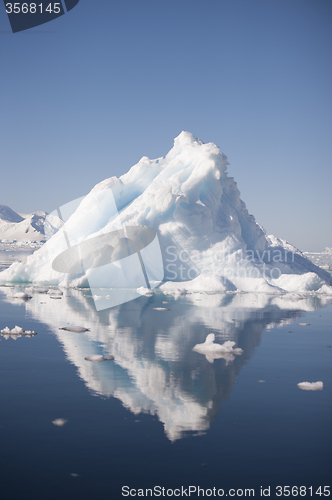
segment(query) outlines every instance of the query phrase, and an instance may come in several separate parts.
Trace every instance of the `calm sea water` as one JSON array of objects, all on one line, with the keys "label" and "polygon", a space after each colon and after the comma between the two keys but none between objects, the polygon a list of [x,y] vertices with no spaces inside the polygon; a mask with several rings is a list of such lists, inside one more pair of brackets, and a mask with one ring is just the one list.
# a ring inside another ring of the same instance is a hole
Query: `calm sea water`
[{"label": "calm sea water", "polygon": [[[97,498],[121,499],[123,485],[136,490],[158,486],[170,489],[193,486],[208,489],[236,490],[254,488],[256,497],[260,497],[260,487],[271,487],[271,498],[277,498],[275,486],[306,486],[308,497],[313,486],[313,499],[318,486],[331,485],[332,347],[332,304],[325,298],[290,298],[252,294],[224,295],[192,295],[176,299],[160,295],[139,298],[122,306],[97,313],[87,291],[68,290],[60,300],[51,299],[50,295],[37,293],[27,302],[12,298],[15,289],[3,286],[0,290],[0,328],[17,326],[38,332],[35,337],[2,338],[0,345],[0,491],[2,500],[90,499]],[[241,355],[209,362],[205,356],[192,350],[195,344],[204,342],[206,335],[213,332],[217,343],[232,340],[245,351]],[[324,383],[323,391],[303,391],[297,387],[298,382],[320,380]],[[92,354],[112,354],[115,359],[98,364],[84,359]],[[90,328],[86,333],[73,333],[58,328],[75,325]],[[59,428],[51,423],[58,418],[67,419],[66,424]],[[167,307],[170,311],[155,311],[154,307]],[[297,323],[311,323],[303,327]]]}]

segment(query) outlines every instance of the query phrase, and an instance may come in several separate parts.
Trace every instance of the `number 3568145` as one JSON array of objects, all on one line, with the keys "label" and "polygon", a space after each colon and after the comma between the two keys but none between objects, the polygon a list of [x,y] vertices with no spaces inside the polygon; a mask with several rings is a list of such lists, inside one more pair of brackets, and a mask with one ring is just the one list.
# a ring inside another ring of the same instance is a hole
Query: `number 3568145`
[{"label": "number 3568145", "polygon": [[38,13],[42,13],[44,12],[57,14],[61,12],[61,3],[59,2],[53,3],[49,3],[45,9],[43,9],[43,4],[31,3],[19,3],[6,3],[6,11],[8,14],[15,13],[15,14],[22,13],[32,13],[30,14]]}]

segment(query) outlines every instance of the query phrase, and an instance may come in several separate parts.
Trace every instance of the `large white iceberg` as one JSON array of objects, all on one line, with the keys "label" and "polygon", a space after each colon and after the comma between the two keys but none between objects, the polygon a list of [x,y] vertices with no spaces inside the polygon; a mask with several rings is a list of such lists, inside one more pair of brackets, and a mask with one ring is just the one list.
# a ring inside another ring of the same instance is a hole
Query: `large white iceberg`
[{"label": "large white iceberg", "polygon": [[[0,282],[34,282],[42,284],[66,286],[89,286],[85,273],[75,269],[75,273],[58,272],[52,268],[52,260],[67,248],[67,244],[74,246],[90,239],[93,247],[93,238],[129,226],[146,226],[154,229],[157,233],[162,253],[164,269],[164,292],[179,291],[259,291],[268,293],[297,292],[313,292],[329,290],[332,283],[330,274],[316,266],[294,247],[283,240],[265,234],[263,229],[248,212],[233,178],[227,175],[227,158],[214,143],[205,144],[188,132],[183,132],[174,140],[174,146],[165,157],[151,160],[145,156],[125,174],[119,178],[112,177],[96,185],[81,202],[66,222],[66,239],[60,229],[44,246],[29,257],[26,264],[16,263],[0,274]],[[110,251],[107,246],[94,248],[95,262],[105,262],[105,251]],[[115,286],[110,276],[110,287]]]}]

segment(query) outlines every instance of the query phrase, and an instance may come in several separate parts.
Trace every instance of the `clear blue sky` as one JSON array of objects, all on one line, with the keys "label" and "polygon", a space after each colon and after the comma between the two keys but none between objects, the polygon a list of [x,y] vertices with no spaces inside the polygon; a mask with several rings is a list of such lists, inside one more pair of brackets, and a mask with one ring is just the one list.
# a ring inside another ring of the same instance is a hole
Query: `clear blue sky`
[{"label": "clear blue sky", "polygon": [[303,250],[319,251],[332,244],[332,168],[331,107],[332,1],[328,0],[82,0],[70,13],[45,25],[12,35],[2,1],[0,5],[1,123],[1,160],[0,203],[8,205],[17,212],[49,211],[88,192],[96,183],[110,176],[123,174],[144,155],[154,158],[165,155],[181,130],[188,130],[206,142],[214,141],[229,158],[229,174],[235,178],[248,209],[268,232],[288,240]]}]

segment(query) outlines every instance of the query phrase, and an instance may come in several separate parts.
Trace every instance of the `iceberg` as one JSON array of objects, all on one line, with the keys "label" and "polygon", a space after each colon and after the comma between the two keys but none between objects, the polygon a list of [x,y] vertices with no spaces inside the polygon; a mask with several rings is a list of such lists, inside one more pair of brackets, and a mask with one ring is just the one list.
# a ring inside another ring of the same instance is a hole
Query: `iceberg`
[{"label": "iceberg", "polygon": [[[188,132],[182,132],[175,140],[173,147],[166,156],[152,160],[145,156],[125,174],[119,178],[111,177],[96,185],[88,195],[79,201],[63,226],[44,245],[28,258],[26,264],[15,263],[0,274],[0,283],[37,283],[42,286],[89,287],[89,271],[102,280],[105,274],[97,272],[107,260],[116,261],[117,255],[123,257],[125,246],[122,242],[119,250],[110,244],[124,228],[145,227],[153,229],[159,240],[164,272],[162,291],[169,295],[192,293],[203,291],[212,293],[261,292],[270,294],[297,293],[330,293],[332,282],[331,274],[315,265],[299,250],[284,240],[266,234],[264,230],[249,213],[233,178],[228,175],[227,169],[229,164],[227,158],[215,144],[203,142]],[[117,271],[108,276],[110,288],[124,288],[123,276],[118,273],[119,268],[112,266]],[[89,270],[81,269],[75,260],[80,251],[80,244],[90,266]],[[136,284],[134,297],[146,292],[144,283]],[[66,273],[61,253],[75,259],[68,264]],[[69,242],[72,248],[70,254],[65,252]],[[151,276],[156,280],[154,287],[163,278]],[[113,239],[107,241],[106,234],[111,234]],[[99,288],[105,288],[105,280]],[[135,269],[131,267],[129,272],[134,273]],[[143,260],[149,256],[147,251]]]}]

